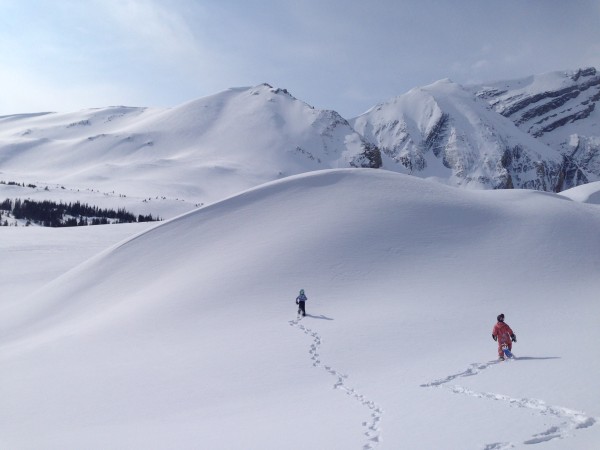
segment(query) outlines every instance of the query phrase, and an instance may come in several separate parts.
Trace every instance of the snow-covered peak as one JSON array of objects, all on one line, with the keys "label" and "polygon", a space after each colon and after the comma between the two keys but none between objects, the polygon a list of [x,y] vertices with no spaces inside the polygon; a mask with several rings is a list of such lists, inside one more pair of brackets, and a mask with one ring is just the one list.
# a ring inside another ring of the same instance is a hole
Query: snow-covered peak
[{"label": "snow-covered peak", "polygon": [[[427,86],[414,89],[372,109],[350,122],[361,135],[379,147],[385,156],[384,167],[422,177],[433,177],[457,185],[489,188],[526,187],[547,190],[555,189],[561,162],[561,155],[521,131],[510,121],[490,109],[487,103],[478,98],[468,89],[446,78]],[[540,177],[539,164],[547,165]]]},{"label": "snow-covered peak", "polygon": [[[586,83],[594,80],[598,75],[596,68],[591,67],[574,70],[554,71],[511,80],[499,81],[467,86],[477,91],[478,96],[485,98],[494,98],[497,103],[504,103],[511,99],[518,97],[527,97],[546,92],[557,91]],[[498,107],[506,106],[503,104]]]},{"label": "snow-covered peak", "polygon": [[117,190],[128,195],[180,197],[198,203],[207,203],[259,184],[285,176],[319,169],[373,165],[369,158],[369,147],[341,116],[333,111],[319,110],[297,99],[286,90],[262,84],[257,86],[233,88],[170,108],[140,108],[112,107],[69,113],[0,118],[0,160],[2,171],[21,181],[64,182],[71,187]]}]

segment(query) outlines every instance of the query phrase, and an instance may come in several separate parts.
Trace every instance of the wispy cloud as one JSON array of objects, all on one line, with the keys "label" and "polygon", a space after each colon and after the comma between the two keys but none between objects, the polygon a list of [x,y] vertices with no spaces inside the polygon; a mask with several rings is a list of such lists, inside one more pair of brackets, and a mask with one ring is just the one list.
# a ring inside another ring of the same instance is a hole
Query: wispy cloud
[{"label": "wispy cloud", "polygon": [[157,2],[150,0],[95,0],[96,6],[99,11],[103,11],[107,19],[112,21],[116,28],[115,32],[123,39],[121,43],[124,47],[129,47],[133,50],[146,51],[156,57],[169,58],[176,58],[184,56],[193,57],[202,55],[202,50],[191,29],[180,11],[169,7],[169,2]]},{"label": "wispy cloud", "polygon": [[[496,80],[587,65],[600,65],[600,34],[596,33],[600,12],[599,0],[581,0],[576,9],[567,2],[552,1],[551,8],[541,1],[508,0],[499,5],[472,0],[449,3],[425,0],[363,2],[356,0],[304,0],[300,2],[277,0],[65,0],[54,2],[25,0],[0,0],[0,76],[4,93],[1,105],[14,110],[33,103],[37,95],[42,109],[60,109],[79,102],[83,107],[106,105],[98,93],[123,95],[120,104],[171,105],[235,86],[267,82],[289,89],[298,97],[318,107],[336,109],[345,115],[358,114],[378,102],[447,76],[459,82]],[[9,108],[8,98],[22,101]],[[491,15],[502,16],[502,20],[489,22]]]}]

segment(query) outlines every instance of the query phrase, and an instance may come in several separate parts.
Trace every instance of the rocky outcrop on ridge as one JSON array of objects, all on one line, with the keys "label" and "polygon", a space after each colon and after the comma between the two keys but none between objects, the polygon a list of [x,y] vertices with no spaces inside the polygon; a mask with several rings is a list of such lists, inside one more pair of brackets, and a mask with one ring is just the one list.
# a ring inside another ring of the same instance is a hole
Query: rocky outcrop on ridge
[{"label": "rocky outcrop on ridge", "polygon": [[477,97],[485,101],[497,112],[512,121],[518,128],[551,147],[563,156],[563,177],[557,189],[564,189],[600,179],[600,115],[597,106],[600,101],[600,75],[595,68],[587,68],[574,71],[554,72],[512,81],[500,82],[473,87],[473,91]]}]

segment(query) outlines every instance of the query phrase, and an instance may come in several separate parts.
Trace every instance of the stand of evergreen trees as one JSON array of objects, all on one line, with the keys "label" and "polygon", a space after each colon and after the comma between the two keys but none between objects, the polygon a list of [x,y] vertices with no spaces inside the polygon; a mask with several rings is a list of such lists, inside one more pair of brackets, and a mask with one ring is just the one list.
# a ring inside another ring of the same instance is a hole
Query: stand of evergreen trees
[{"label": "stand of evergreen trees", "polygon": [[47,227],[60,227],[93,225],[113,223],[124,223],[157,221],[162,219],[148,215],[141,215],[136,216],[122,208],[117,210],[109,209],[103,209],[78,202],[72,203],[58,203],[46,200],[38,202],[29,199],[25,200],[17,199],[13,200],[7,199],[0,203],[0,210],[10,213],[14,218],[23,220]]}]

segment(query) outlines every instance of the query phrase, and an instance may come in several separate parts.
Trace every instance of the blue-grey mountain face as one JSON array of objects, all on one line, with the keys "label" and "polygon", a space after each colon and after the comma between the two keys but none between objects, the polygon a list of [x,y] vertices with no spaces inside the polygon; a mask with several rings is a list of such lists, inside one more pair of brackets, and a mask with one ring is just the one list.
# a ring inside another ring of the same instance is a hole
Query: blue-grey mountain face
[{"label": "blue-grey mountain face", "polygon": [[594,68],[567,72],[556,72],[517,80],[473,86],[464,86],[445,80],[409,92],[377,106],[350,122],[365,139],[380,148],[384,159],[384,167],[422,177],[432,177],[455,185],[488,188],[529,188],[548,191],[560,191],[571,187],[600,179],[600,117],[596,105],[600,99],[600,77]]},{"label": "blue-grey mountain face", "polygon": [[596,106],[600,100],[600,75],[595,68],[586,68],[571,72],[557,72],[509,82],[501,82],[479,87],[475,92],[478,97],[487,101],[494,110],[511,120],[518,128],[550,146],[564,157],[565,164],[564,183],[560,188],[564,189],[598,179],[600,175],[600,114]]}]

